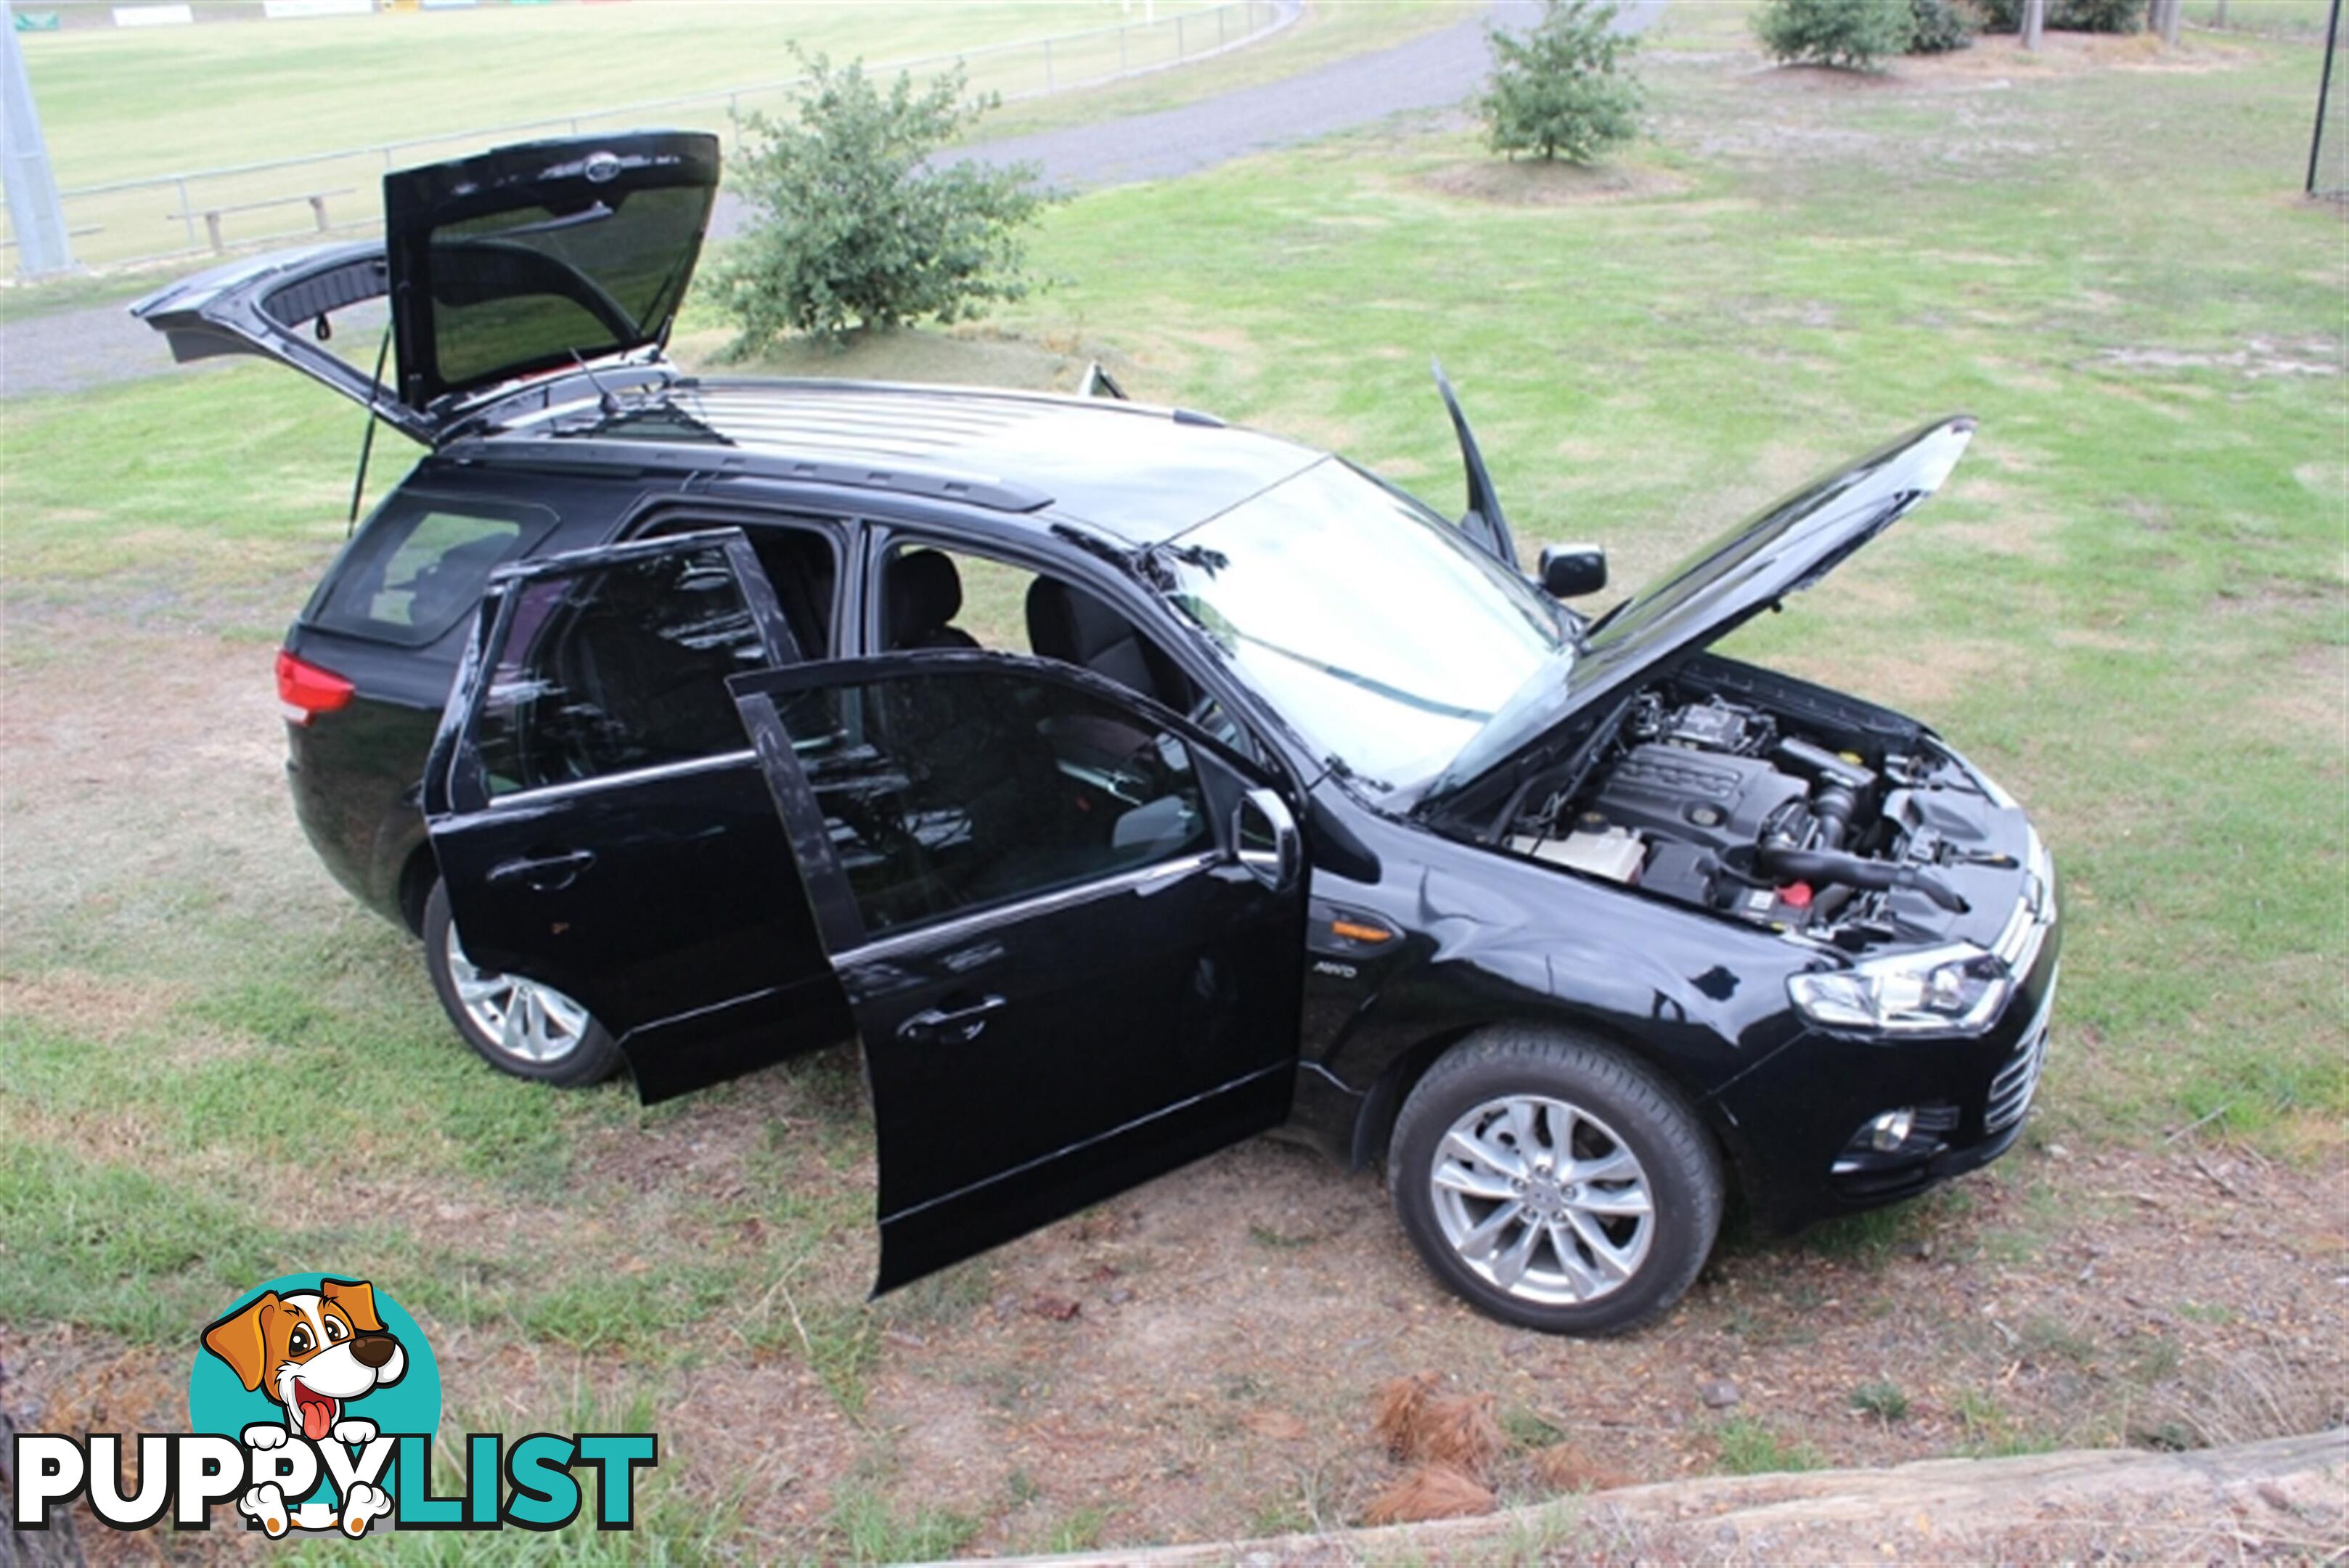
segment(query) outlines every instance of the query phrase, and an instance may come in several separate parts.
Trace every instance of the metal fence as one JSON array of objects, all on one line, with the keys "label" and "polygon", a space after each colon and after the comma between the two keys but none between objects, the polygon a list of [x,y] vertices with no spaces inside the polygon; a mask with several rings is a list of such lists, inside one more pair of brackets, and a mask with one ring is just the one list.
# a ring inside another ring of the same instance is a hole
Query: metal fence
[{"label": "metal fence", "polygon": [[[379,178],[388,170],[462,156],[504,140],[649,126],[713,130],[738,146],[743,115],[786,109],[805,78],[794,78],[707,92],[640,101],[573,115],[459,131],[307,155],[62,190],[60,196],[76,257],[84,265],[110,265],[218,253],[378,228],[380,221]],[[867,67],[884,78],[964,63],[974,92],[999,92],[1006,101],[1043,96],[1183,65],[1255,41],[1288,26],[1300,13],[1299,0],[1227,0],[1225,4],[1075,32]]]}]

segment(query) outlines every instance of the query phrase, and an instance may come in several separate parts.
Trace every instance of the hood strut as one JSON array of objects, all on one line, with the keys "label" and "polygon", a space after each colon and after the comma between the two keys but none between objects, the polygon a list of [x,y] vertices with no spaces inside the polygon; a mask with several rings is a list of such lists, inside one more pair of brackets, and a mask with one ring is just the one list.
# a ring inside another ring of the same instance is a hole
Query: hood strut
[{"label": "hood strut", "polygon": [[1431,359],[1431,369],[1440,394],[1447,409],[1457,437],[1465,472],[1467,510],[1460,521],[1463,531],[1515,572],[1517,565],[1513,539],[1477,442],[1457,397],[1439,361]]}]

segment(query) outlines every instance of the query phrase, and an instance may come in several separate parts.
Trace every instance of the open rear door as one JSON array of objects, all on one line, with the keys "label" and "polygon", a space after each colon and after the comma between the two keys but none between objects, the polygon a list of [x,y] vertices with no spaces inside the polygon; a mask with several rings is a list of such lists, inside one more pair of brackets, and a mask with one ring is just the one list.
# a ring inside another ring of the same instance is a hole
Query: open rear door
[{"label": "open rear door", "polygon": [[654,131],[573,138],[506,147],[466,160],[395,172],[384,178],[385,213],[399,397],[409,407],[427,411],[502,381],[664,347],[695,268],[720,176],[719,139],[703,132]]},{"label": "open rear door", "polygon": [[476,648],[460,671],[426,775],[424,804],[432,846],[467,955],[480,964],[548,983],[580,1002],[616,1036],[647,1102],[670,1097],[846,1038],[852,1030],[764,777],[725,685],[729,675],[795,660],[799,653],[769,582],[740,532],[728,529],[612,546],[505,568],[492,579]]},{"label": "open rear door", "polygon": [[[330,347],[336,314],[380,301],[388,295],[388,265],[382,243],[367,241],[279,252],[233,262],[179,281],[129,306],[129,314],[165,335],[175,359],[183,362],[232,354],[248,354],[277,360],[356,401],[411,439],[431,444],[435,422],[376,382],[370,370]],[[373,348],[373,333],[345,334],[344,342],[361,354]]]},{"label": "open rear door", "polygon": [[[176,283],[130,306],[131,314],[164,334],[181,361],[238,352],[274,358],[352,399],[413,439],[434,445],[460,415],[493,389],[534,375],[659,353],[695,267],[718,185],[719,141],[708,133],[660,131],[528,143],[384,177],[386,240],[308,247],[233,262]],[[375,382],[372,332],[345,333],[351,358],[329,346],[338,314],[388,299],[398,369],[390,386]]]},{"label": "open rear door", "polygon": [[738,678],[731,684],[768,777],[864,1046],[879,1141],[880,1292],[895,1288],[1277,1124],[1288,1114],[1297,1062],[1305,918],[1300,843],[1289,809],[1243,763],[1168,712],[1082,670],[995,654],[934,652],[806,666]]}]

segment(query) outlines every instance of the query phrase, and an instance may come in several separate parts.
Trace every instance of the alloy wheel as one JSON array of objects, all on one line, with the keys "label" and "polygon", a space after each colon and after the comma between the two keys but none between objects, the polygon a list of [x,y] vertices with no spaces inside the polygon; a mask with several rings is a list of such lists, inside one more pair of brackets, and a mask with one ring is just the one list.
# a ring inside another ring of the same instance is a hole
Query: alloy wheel
[{"label": "alloy wheel", "polygon": [[1651,1182],[1639,1158],[1610,1126],[1587,1110],[1565,1100],[1539,1096],[1507,1096],[1485,1101],[1456,1119],[1438,1145],[1429,1175],[1434,1215],[1446,1241],[1469,1271],[1513,1297],[1545,1305],[1583,1304],[1608,1296],[1633,1279],[1649,1254],[1656,1223]]},{"label": "alloy wheel", "polygon": [[557,990],[523,978],[480,969],[466,957],[452,921],[447,929],[446,950],[450,976],[467,1019],[482,1038],[513,1058],[543,1065],[565,1060],[578,1049],[593,1022],[586,1008]]}]

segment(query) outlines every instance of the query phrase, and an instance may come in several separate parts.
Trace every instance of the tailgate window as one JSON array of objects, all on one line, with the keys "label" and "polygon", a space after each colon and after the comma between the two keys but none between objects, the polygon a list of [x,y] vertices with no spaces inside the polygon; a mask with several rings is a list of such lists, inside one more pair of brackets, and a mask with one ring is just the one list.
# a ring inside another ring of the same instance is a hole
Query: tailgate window
[{"label": "tailgate window", "polygon": [[555,514],[543,507],[419,494],[398,497],[375,515],[339,561],[305,618],[311,625],[335,632],[404,646],[423,646],[438,639],[477,607],[490,571],[529,550],[554,526]]}]

